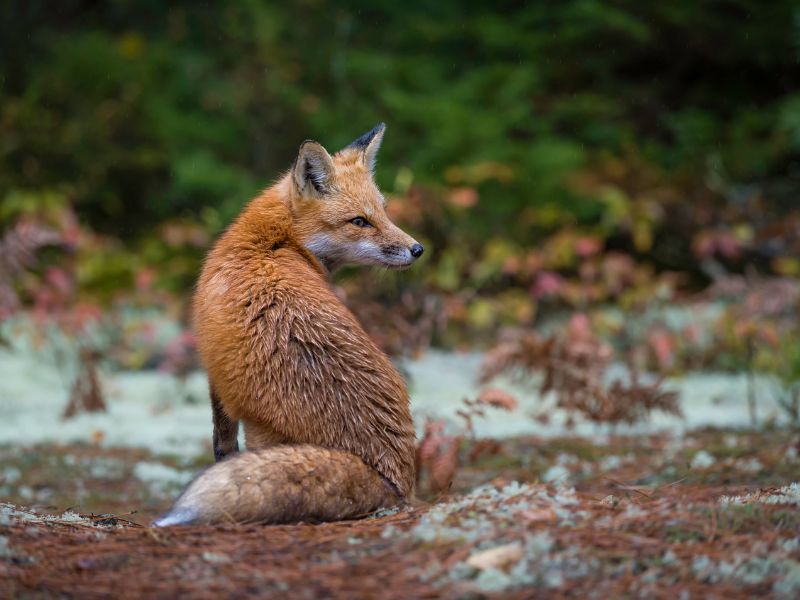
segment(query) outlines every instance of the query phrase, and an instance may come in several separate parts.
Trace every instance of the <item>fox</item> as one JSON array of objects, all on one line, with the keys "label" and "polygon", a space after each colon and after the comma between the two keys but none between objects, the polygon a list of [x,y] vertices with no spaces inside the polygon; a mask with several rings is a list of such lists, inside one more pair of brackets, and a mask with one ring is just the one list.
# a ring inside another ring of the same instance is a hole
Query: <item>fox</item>
[{"label": "fox", "polygon": [[[292,168],[248,204],[212,247],[203,264],[193,297],[192,316],[199,355],[208,375],[212,411],[214,464],[192,481],[166,513],[152,524],[158,527],[189,524],[322,522],[358,518],[380,509],[408,504],[414,495],[416,441],[406,384],[389,358],[375,344],[332,288],[331,274],[345,265],[370,265],[393,269],[407,269],[423,254],[423,246],[388,219],[385,199],[374,180],[376,158],[386,127],[381,123],[332,156],[318,141],[302,142]],[[239,452],[238,434],[240,422],[244,430],[246,451]]]}]

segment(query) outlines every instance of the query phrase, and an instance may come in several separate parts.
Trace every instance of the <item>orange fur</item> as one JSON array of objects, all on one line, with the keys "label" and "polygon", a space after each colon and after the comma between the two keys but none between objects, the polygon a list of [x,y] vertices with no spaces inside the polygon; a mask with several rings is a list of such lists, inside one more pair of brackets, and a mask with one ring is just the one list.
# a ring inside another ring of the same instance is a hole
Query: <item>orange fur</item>
[{"label": "orange fur", "polygon": [[[161,524],[184,522],[177,515],[194,515],[184,520],[214,522],[227,515],[236,520],[280,522],[302,519],[326,520],[357,516],[387,503],[395,504],[411,497],[415,478],[414,453],[415,437],[405,384],[387,356],[380,351],[329,286],[328,269],[349,263],[407,266],[414,260],[408,249],[417,243],[387,219],[382,198],[372,179],[370,166],[383,128],[367,143],[347,148],[331,157],[316,142],[303,143],[294,169],[250,203],[215,245],[205,262],[194,297],[194,322],[200,354],[208,372],[215,412],[215,451],[219,460],[235,450],[236,421],[243,421],[249,452],[226,460],[204,473],[187,490]],[[247,487],[252,476],[260,482],[253,494],[232,493]],[[356,216],[367,218],[371,226],[359,227],[349,221]]]}]

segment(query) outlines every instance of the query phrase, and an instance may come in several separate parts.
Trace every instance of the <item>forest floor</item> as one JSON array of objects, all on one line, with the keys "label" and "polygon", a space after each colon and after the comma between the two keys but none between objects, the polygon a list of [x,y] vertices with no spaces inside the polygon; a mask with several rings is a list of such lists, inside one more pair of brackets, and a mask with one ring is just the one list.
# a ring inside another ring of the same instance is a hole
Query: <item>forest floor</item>
[{"label": "forest floor", "polygon": [[731,598],[761,596],[792,598],[800,596],[800,472],[800,435],[782,429],[754,432],[737,429],[700,429],[681,434],[604,437],[521,437],[463,442],[460,465],[450,491],[438,497],[426,497],[411,509],[385,512],[362,520],[332,524],[200,526],[152,529],[147,524],[165,508],[196,470],[209,462],[208,453],[189,458],[136,448],[112,448],[97,444],[0,445],[0,532],[0,598],[344,597],[416,598],[435,597],[596,597]]}]

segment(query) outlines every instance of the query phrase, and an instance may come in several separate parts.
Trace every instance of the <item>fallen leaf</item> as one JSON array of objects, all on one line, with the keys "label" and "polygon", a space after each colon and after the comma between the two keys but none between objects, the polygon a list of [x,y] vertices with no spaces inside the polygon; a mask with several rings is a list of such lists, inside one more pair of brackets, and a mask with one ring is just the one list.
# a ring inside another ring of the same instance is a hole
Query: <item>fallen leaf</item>
[{"label": "fallen leaf", "polygon": [[483,570],[491,568],[498,569],[508,566],[517,562],[522,558],[524,553],[522,545],[518,543],[511,543],[475,553],[466,560],[466,564],[478,570]]},{"label": "fallen leaf", "polygon": [[550,508],[543,508],[541,509],[533,509],[525,510],[520,513],[521,517],[528,522],[533,522],[556,521],[556,513]]}]

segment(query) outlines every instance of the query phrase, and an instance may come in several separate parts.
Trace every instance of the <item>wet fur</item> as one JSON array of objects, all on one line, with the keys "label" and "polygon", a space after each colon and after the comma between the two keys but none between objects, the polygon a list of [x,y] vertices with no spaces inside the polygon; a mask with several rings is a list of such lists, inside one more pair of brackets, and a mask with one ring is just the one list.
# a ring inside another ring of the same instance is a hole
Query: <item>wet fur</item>
[{"label": "wet fur", "polygon": [[[198,476],[158,525],[184,522],[332,520],[358,516],[382,506],[399,504],[412,496],[415,477],[414,455],[415,437],[405,383],[386,355],[380,351],[330,287],[328,270],[304,245],[313,235],[350,236],[360,233],[374,236],[377,247],[408,247],[414,240],[388,221],[366,160],[358,160],[363,148],[348,148],[331,158],[336,171],[315,179],[306,193],[296,185],[296,171],[291,172],[249,204],[213,248],[205,262],[194,296],[194,322],[199,352],[209,375],[214,423],[214,454],[221,462]],[[377,226],[367,233],[333,226],[355,208],[341,205],[357,197]],[[243,422],[248,452],[237,455],[238,420]],[[323,199],[316,197],[320,185],[338,192]]]}]

